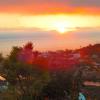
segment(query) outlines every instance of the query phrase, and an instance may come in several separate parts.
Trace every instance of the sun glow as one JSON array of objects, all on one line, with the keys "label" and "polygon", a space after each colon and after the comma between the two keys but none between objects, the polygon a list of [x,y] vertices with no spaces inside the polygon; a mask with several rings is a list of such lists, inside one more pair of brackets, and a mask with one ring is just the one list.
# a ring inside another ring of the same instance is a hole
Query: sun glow
[{"label": "sun glow", "polygon": [[63,34],[68,31],[68,27],[70,27],[69,23],[61,22],[56,22],[54,25],[55,30],[59,32],[61,34]]},{"label": "sun glow", "polygon": [[92,16],[76,15],[33,15],[35,16],[31,15],[26,15],[10,14],[4,14],[0,13],[0,29],[11,29],[9,28],[14,29],[12,28],[17,29],[35,29],[33,28],[41,29],[45,31],[49,31],[54,30],[58,31],[61,34],[63,34],[70,31],[73,31],[73,28],[75,31],[75,28],[80,27],[80,28],[89,27],[100,27],[100,16],[94,16],[90,15]]},{"label": "sun glow", "polygon": [[59,27],[61,28],[57,29],[59,33],[60,32],[62,34],[64,34],[66,31],[64,27]]}]

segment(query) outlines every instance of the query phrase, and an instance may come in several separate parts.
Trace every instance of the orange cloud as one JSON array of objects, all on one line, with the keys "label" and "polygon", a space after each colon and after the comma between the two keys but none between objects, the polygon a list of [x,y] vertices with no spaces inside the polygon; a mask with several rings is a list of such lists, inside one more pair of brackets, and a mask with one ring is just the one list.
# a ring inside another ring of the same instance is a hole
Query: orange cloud
[{"label": "orange cloud", "polygon": [[88,6],[89,7],[85,6],[87,7],[83,6],[72,6],[67,3],[66,4],[57,2],[50,3],[52,2],[48,3],[50,2],[46,3],[48,2],[44,3],[42,1],[42,5],[41,3],[35,3],[23,4],[23,5],[19,3],[19,5],[17,4],[13,4],[9,5],[11,4],[5,5],[1,5],[0,8],[0,12],[5,13],[15,13],[28,15],[26,14],[32,14],[30,15],[37,14],[35,15],[39,14],[41,15],[42,14],[89,14],[96,15],[100,15],[100,7]]}]

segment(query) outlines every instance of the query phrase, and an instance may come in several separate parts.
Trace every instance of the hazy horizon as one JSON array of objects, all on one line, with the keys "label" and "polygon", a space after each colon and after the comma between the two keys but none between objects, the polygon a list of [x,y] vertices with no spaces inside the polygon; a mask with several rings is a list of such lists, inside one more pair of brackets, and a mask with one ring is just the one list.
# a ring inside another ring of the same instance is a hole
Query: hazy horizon
[{"label": "hazy horizon", "polygon": [[10,53],[8,52],[10,52],[12,47],[15,46],[21,46],[26,45],[24,44],[31,41],[34,44],[35,50],[44,51],[49,51],[49,50],[53,51],[57,50],[72,49],[80,48],[80,46],[82,47],[86,46],[90,44],[93,44],[100,43],[100,29],[98,28],[96,29],[86,28],[84,29],[78,29],[77,31],[67,32],[64,34],[58,34],[58,32],[56,31],[50,31],[34,30],[30,30],[32,31],[26,30],[19,30],[13,31],[9,30],[5,31],[0,31],[0,52],[4,54],[2,55],[6,55]]}]

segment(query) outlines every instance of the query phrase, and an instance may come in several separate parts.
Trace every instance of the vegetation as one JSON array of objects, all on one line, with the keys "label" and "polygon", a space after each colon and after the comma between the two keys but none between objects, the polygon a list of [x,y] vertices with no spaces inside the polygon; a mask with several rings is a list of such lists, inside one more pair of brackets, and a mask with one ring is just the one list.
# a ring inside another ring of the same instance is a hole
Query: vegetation
[{"label": "vegetation", "polygon": [[[88,46],[80,49],[74,50],[70,50],[51,52],[45,53],[45,54],[38,51],[35,51],[32,43],[30,42],[25,45],[26,46],[20,47],[13,47],[12,51],[11,52],[7,57],[3,58],[2,54],[0,54],[0,76],[4,77],[7,83],[7,90],[0,93],[0,97],[4,100],[14,100],[65,100],[63,99],[72,100],[78,100],[79,91],[80,93],[84,87],[84,81],[89,80],[91,76],[87,77],[86,76],[88,72],[96,71],[96,73],[100,73],[100,44],[97,44],[93,46],[91,45]],[[99,76],[94,78],[99,81],[100,80]],[[77,55],[81,54],[80,55],[80,56]]]}]

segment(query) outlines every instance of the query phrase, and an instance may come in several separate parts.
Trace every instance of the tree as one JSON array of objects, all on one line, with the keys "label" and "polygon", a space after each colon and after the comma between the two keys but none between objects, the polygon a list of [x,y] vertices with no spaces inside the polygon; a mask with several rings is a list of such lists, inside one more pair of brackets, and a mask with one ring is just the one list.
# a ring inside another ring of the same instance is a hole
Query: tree
[{"label": "tree", "polygon": [[[46,84],[49,80],[49,76],[48,72],[45,71],[40,69],[39,65],[34,65],[36,64],[25,62],[23,59],[23,61],[19,59],[19,55],[24,51],[22,50],[29,50],[28,52],[32,51],[30,52],[33,54],[32,52],[33,49],[31,44],[27,44],[27,46],[25,45],[26,46],[22,48],[20,47],[14,47],[12,51],[9,56],[5,59],[4,64],[3,71],[4,69],[4,75],[6,76],[4,76],[9,83],[11,87],[12,86],[13,87],[15,92],[16,92],[16,94],[20,95],[20,100],[33,100],[33,97],[37,97],[41,91],[44,85],[46,85]],[[21,55],[22,58],[26,56],[27,54],[27,52],[25,56],[25,52],[23,55]],[[27,57],[29,57],[28,55]]]},{"label": "tree", "polygon": [[3,64],[4,58],[2,54],[0,52],[0,76],[3,76]]},{"label": "tree", "polygon": [[72,73],[73,73],[71,69],[71,71],[67,70],[69,71],[65,70],[56,70],[56,72],[51,72],[51,79],[49,83],[44,87],[43,91],[44,95],[50,98],[50,100],[52,99],[53,100],[62,100],[66,99],[70,100],[70,96],[72,91],[71,92],[72,82]]},{"label": "tree", "polygon": [[0,55],[0,61],[1,63],[4,59],[3,55],[2,54],[1,52]]}]

